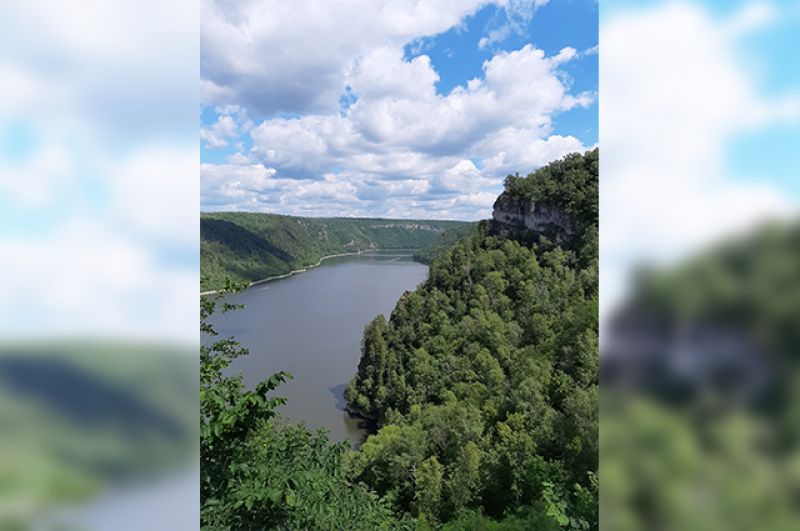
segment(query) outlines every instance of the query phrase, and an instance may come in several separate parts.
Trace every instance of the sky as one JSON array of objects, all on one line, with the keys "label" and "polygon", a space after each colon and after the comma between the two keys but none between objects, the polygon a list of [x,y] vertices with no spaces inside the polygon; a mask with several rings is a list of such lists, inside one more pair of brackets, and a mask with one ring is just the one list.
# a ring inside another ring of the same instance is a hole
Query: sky
[{"label": "sky", "polygon": [[800,2],[603,0],[599,7],[601,51],[597,56],[597,4],[580,0],[553,0],[532,10],[514,10],[524,4],[437,1],[435,11],[422,2],[350,2],[347,11],[304,10],[301,3],[282,3],[260,12],[242,1],[222,16],[211,3],[83,0],[67,4],[33,0],[0,3],[0,220],[0,339],[73,335],[146,338],[196,344],[199,276],[199,209],[248,208],[317,215],[386,215],[474,219],[488,216],[505,171],[527,172],[574,145],[601,145],[600,209],[601,319],[627,293],[632,271],[641,263],[669,264],[772,216],[797,217],[800,192],[797,173],[800,138],[800,71],[795,53],[800,27]]},{"label": "sky", "polygon": [[634,271],[641,266],[667,267],[724,239],[735,238],[770,220],[797,219],[800,203],[800,179],[796,178],[800,152],[800,66],[796,54],[800,24],[800,2],[605,0],[601,3],[600,26],[600,161],[600,308],[602,325],[631,288]]},{"label": "sky", "polygon": [[306,0],[291,3],[263,0],[236,2],[204,0],[201,10],[201,210],[238,210],[314,216],[356,216],[474,220],[488,217],[506,174],[526,174],[569,153],[589,149],[597,144],[598,6],[595,0],[415,0],[324,2]]},{"label": "sky", "polygon": [[193,0],[117,2],[86,0],[66,3],[33,0],[0,4],[0,179],[0,341],[101,338],[193,345],[198,343],[199,232],[198,227],[198,131],[199,9]]}]

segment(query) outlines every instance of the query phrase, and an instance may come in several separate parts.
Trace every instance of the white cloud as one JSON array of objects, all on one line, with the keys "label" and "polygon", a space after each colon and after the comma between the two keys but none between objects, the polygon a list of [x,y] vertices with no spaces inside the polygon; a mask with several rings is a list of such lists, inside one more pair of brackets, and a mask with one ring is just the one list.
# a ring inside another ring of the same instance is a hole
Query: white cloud
[{"label": "white cloud", "polygon": [[0,3],[0,125],[6,135],[6,124],[17,124],[30,138],[28,146],[9,157],[0,152],[0,195],[12,208],[13,223],[3,227],[0,254],[14,259],[4,261],[0,278],[0,336],[39,337],[66,334],[85,336],[109,335],[197,343],[197,201],[197,132],[198,8],[193,2],[108,2],[81,0],[67,4],[33,0]]},{"label": "white cloud", "polygon": [[414,99],[418,98],[429,99],[435,95],[435,84],[440,78],[433,68],[428,55],[422,55],[415,57],[410,61],[404,60],[402,48],[387,45],[373,49],[356,59],[353,67],[346,78],[347,84],[351,86],[359,98],[377,99],[389,97],[393,98]]},{"label": "white cloud", "polygon": [[0,191],[4,196],[13,198],[18,207],[41,209],[52,208],[59,197],[59,193],[69,181],[69,177],[74,168],[74,163],[66,150],[59,144],[48,140],[36,149],[35,156],[27,157],[20,161],[11,162],[0,158]]},{"label": "white cloud", "polygon": [[310,116],[299,119],[277,119],[264,121],[250,132],[253,142],[252,154],[261,158],[269,164],[292,169],[302,169],[319,172],[323,169],[329,155],[329,144],[325,139],[337,136],[341,130],[338,117],[333,116]]},{"label": "white cloud", "polygon": [[551,63],[555,65],[559,65],[563,63],[567,62],[575,58],[578,54],[577,49],[570,47],[563,47],[557,55],[551,58]]},{"label": "white cloud", "polygon": [[209,128],[201,128],[200,134],[201,138],[206,141],[208,147],[213,148],[220,148],[228,146],[229,140],[237,136],[237,128],[234,120],[230,115],[224,114],[219,116],[216,122]]},{"label": "white cloud", "polygon": [[757,1],[747,3],[732,17],[723,23],[721,29],[733,38],[751,31],[765,26],[775,21],[778,15],[777,7],[770,3]]},{"label": "white cloud", "polygon": [[506,24],[488,32],[488,34],[480,39],[478,44],[479,48],[483,49],[497,42],[501,42],[509,38],[512,32],[510,25]]},{"label": "white cloud", "polygon": [[231,141],[237,139],[240,135],[248,133],[253,127],[253,122],[248,118],[246,109],[236,105],[224,105],[216,108],[217,116],[217,120],[209,127],[201,127],[200,132],[200,136],[206,143],[206,147],[214,149],[227,147]]},{"label": "white cloud", "polygon": [[239,2],[204,0],[202,7],[201,46],[201,75],[204,85],[203,95],[205,103],[238,103],[260,115],[282,112],[335,112],[338,107],[337,101],[345,85],[345,76],[351,61],[364,51],[382,46],[400,47],[418,38],[438,34],[456,25],[485,2],[481,0],[355,0],[347,3],[304,0],[289,3],[277,0],[250,0]]},{"label": "white cloud", "polygon": [[502,7],[503,20],[488,31],[486,35],[479,40],[478,46],[482,49],[503,41],[515,34],[520,34],[524,33],[525,27],[532,19],[536,10],[541,7],[549,3],[549,0],[501,0],[497,2],[498,7]]},{"label": "white cloud", "polygon": [[105,172],[110,191],[105,215],[112,219],[117,227],[127,235],[142,239],[150,244],[193,249],[197,245],[198,233],[196,224],[188,222],[198,213],[197,200],[199,193],[197,169],[198,151],[196,147],[179,149],[156,144],[140,146],[136,151],[123,156]]},{"label": "white cloud", "polygon": [[523,173],[525,168],[538,168],[569,153],[585,151],[587,148],[577,139],[571,136],[552,135],[546,138],[537,137],[536,131],[513,128],[504,128],[486,140],[480,147],[478,151],[495,154],[484,161],[484,172],[495,175],[505,175],[517,172]]},{"label": "white cloud", "polygon": [[[511,126],[539,129],[538,135],[548,134],[553,114],[591,103],[591,98],[584,94],[573,97],[559,77],[556,67],[560,62],[546,58],[542,50],[527,45],[519,50],[499,53],[484,63],[484,78],[471,80],[466,88],[458,86],[445,96],[434,94],[433,83],[437,76],[429,62],[425,62],[415,70],[428,71],[425,75],[415,72],[416,79],[427,79],[427,89],[418,88],[415,95],[394,94],[371,98],[367,95],[352,105],[348,116],[351,129],[370,142],[441,155],[460,154],[499,128]],[[385,68],[395,72],[404,72],[403,65],[408,69],[409,62],[396,55],[393,62],[384,61]],[[360,86],[354,82],[353,91],[359,95]]]},{"label": "white cloud", "polygon": [[276,189],[276,182],[270,178],[275,174],[275,170],[259,164],[242,165],[238,164],[201,164],[200,170],[201,196],[201,203],[212,207],[216,210],[236,210],[241,205],[258,205],[258,198],[262,194]]},{"label": "white cloud", "polygon": [[676,259],[719,237],[747,227],[765,217],[790,212],[793,208],[777,189],[763,182],[734,180],[724,173],[729,141],[736,134],[769,124],[788,100],[774,101],[758,92],[746,67],[740,61],[735,45],[743,27],[753,27],[753,20],[764,21],[764,15],[747,11],[726,21],[715,20],[709,13],[696,5],[669,3],[644,10],[620,11],[604,20],[601,26],[602,55],[600,63],[601,199],[600,239],[601,259],[601,316],[607,315],[626,290],[632,268],[642,261],[668,262]]},{"label": "white cloud", "polygon": [[[498,53],[484,63],[484,76],[441,96],[434,89],[439,76],[425,55],[406,60],[400,47],[382,46],[367,51],[351,63],[346,78],[357,100],[345,113],[313,114],[292,118],[270,118],[251,128],[252,150],[235,158],[248,165],[255,161],[276,170],[273,185],[288,178],[298,199],[308,198],[311,190],[331,190],[335,181],[338,192],[320,196],[323,203],[341,197],[343,213],[361,207],[360,212],[385,213],[405,202],[410,212],[421,201],[432,209],[426,216],[459,207],[458,216],[472,218],[489,216],[492,201],[479,194],[479,200],[445,202],[463,193],[497,195],[507,172],[528,172],[569,152],[586,149],[577,138],[551,134],[553,115],[578,106],[588,106],[593,102],[594,94],[569,94],[558,67],[577,56],[575,49],[566,48],[551,58],[530,44],[516,51]],[[280,205],[282,212],[305,213],[307,203],[290,199],[289,188],[271,186],[269,190],[242,195],[217,187],[206,189],[202,203],[209,208],[265,209]],[[342,193],[346,179],[357,189],[356,199]],[[236,169],[227,164],[220,169],[238,180]],[[329,203],[330,211],[336,215],[335,204]]]},{"label": "white cloud", "polygon": [[15,258],[4,264],[0,282],[0,316],[0,333],[5,337],[53,337],[79,336],[133,337],[188,342],[197,342],[197,306],[196,301],[199,279],[195,269],[166,268],[155,259],[148,248],[89,218],[73,220],[38,241],[7,239],[0,241],[0,254]]}]

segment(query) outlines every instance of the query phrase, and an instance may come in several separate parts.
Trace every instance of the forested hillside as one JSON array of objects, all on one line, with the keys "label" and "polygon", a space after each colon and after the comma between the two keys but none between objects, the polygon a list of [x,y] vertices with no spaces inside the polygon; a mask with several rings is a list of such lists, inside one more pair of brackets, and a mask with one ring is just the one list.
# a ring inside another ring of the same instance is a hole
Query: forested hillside
[{"label": "forested hillside", "polygon": [[[366,328],[358,372],[345,392],[351,411],[375,420],[379,429],[355,452],[327,443],[324,434],[282,422],[274,409],[283,401],[271,395],[288,375],[279,373],[253,390],[245,390],[240,376],[225,376],[224,369],[246,351],[231,337],[201,347],[201,525],[207,529],[355,529],[544,530],[597,528],[598,349],[597,334],[597,150],[582,155],[574,154],[525,178],[511,177],[490,221],[483,221],[452,244],[433,253],[428,281],[400,299],[388,322],[380,315]],[[213,311],[218,296],[202,299],[202,331],[211,337],[216,333],[205,320]]]},{"label": "forested hillside", "polygon": [[447,230],[468,225],[464,222],[448,221],[339,218],[306,218],[258,213],[227,212],[201,214],[201,290],[219,289],[226,277],[236,281],[252,282],[276,275],[280,275],[318,262],[322,256],[374,249],[423,249],[431,245]]},{"label": "forested hillside", "polygon": [[431,523],[481,517],[469,511],[478,511],[493,518],[511,518],[523,528],[542,529],[550,519],[579,528],[596,526],[597,416],[598,352],[597,331],[597,149],[584,155],[572,155],[526,177],[510,177],[495,207],[494,221],[484,223],[432,262],[428,281],[399,301],[388,322],[380,315],[366,328],[358,374],[345,391],[351,409],[378,422],[381,430],[369,438],[352,460],[355,477],[391,500],[399,511],[407,511]]},{"label": "forested hillside", "polygon": [[448,249],[454,245],[460,240],[475,232],[478,227],[478,223],[469,223],[446,229],[432,244],[418,250],[414,255],[415,259],[423,263],[429,264],[444,254]]}]

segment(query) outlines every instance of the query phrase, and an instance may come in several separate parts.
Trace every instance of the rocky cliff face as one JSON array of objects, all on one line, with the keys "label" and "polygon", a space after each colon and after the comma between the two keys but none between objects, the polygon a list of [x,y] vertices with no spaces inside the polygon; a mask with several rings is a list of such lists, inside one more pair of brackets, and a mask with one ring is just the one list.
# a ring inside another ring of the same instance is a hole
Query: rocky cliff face
[{"label": "rocky cliff face", "polygon": [[573,234],[573,225],[567,214],[561,209],[544,204],[540,204],[516,198],[504,191],[493,205],[493,226],[495,234],[508,235],[514,233],[526,233],[530,237],[536,238],[540,235],[544,234],[551,238],[559,240],[567,238]]}]

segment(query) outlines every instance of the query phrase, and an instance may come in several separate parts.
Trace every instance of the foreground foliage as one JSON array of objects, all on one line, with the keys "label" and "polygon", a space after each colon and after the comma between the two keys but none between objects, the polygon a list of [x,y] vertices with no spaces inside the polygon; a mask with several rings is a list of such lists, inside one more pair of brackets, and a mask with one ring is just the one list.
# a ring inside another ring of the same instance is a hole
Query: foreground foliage
[{"label": "foreground foliage", "polygon": [[[364,486],[352,482],[347,458],[347,444],[330,444],[325,431],[311,431],[300,425],[291,425],[281,420],[275,410],[284,400],[270,395],[289,375],[285,373],[277,373],[251,390],[245,389],[240,376],[227,376],[222,373],[235,358],[248,353],[234,338],[224,338],[201,348],[201,524],[204,529],[400,529],[411,525],[396,518],[388,504]],[[214,310],[218,297],[201,299],[201,331],[213,338],[217,334],[207,320]],[[221,311],[230,311],[237,307],[224,303]]]}]

